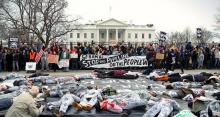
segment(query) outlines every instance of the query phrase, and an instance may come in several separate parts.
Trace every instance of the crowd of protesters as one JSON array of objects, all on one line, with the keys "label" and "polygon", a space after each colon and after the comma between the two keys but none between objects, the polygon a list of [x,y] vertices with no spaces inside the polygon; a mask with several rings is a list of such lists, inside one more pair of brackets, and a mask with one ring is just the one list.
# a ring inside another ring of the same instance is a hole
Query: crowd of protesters
[{"label": "crowd of protesters", "polygon": [[[208,69],[216,69],[220,68],[220,46],[216,45],[202,46],[194,45],[189,42],[180,46],[170,45],[163,46],[162,44],[158,45],[154,44],[150,44],[138,46],[129,44],[128,45],[124,44],[119,44],[115,46],[91,45],[93,44],[84,45],[79,43],[77,46],[68,48],[62,45],[62,46],[57,43],[52,44],[49,48],[43,47],[44,52],[38,65],[38,68],[42,70],[52,70],[56,71],[59,67],[55,64],[48,64],[48,59],[47,61],[48,54],[59,55],[59,59],[70,59],[70,67],[66,70],[71,69],[82,69],[80,62],[80,56],[83,54],[89,54],[110,55],[114,55],[127,54],[130,56],[145,56],[148,61],[148,65],[154,68],[163,68],[169,70],[173,70],[180,67],[183,73],[183,69],[199,69],[203,68]],[[34,62],[36,56],[40,49],[34,46],[24,45],[16,49],[4,48],[0,47],[0,71],[16,71],[25,70],[25,66],[26,62]],[[156,58],[157,53],[163,54],[164,56],[161,60]],[[78,55],[73,57],[72,58],[71,54]]]}]

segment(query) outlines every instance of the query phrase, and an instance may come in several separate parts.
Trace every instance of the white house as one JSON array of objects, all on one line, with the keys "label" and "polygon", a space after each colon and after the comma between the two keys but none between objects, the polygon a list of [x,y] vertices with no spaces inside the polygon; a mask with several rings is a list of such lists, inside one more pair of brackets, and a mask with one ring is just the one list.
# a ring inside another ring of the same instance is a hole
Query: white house
[{"label": "white house", "polygon": [[114,45],[115,44],[119,42],[122,42],[127,44],[128,42],[133,43],[144,43],[144,44],[148,43],[152,43],[156,42],[155,37],[155,29],[153,25],[153,24],[142,25],[128,24],[121,21],[119,21],[115,19],[108,19],[110,20],[95,22],[97,23],[89,24],[79,25],[78,29],[71,32],[67,34],[67,39],[68,43],[72,43],[71,42],[75,45],[77,42],[84,43],[89,43],[93,42],[96,44]]}]

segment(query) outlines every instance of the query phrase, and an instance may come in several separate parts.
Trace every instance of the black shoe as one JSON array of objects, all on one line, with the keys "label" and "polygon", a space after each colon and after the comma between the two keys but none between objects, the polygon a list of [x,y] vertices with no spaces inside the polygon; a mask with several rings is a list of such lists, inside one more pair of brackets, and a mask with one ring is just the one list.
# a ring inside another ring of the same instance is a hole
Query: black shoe
[{"label": "black shoe", "polygon": [[131,110],[127,110],[127,109],[123,111],[121,117],[127,117],[131,114]]}]

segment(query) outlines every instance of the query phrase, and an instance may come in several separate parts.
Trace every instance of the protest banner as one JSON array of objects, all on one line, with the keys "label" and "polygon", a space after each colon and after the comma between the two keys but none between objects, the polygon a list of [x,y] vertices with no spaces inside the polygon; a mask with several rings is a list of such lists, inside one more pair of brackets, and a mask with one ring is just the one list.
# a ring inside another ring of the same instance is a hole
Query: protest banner
[{"label": "protest banner", "polygon": [[58,64],[59,68],[69,67],[69,59],[63,59],[59,61]]},{"label": "protest banner", "polygon": [[56,55],[49,54],[48,57],[48,63],[58,63],[59,57],[60,56]]},{"label": "protest banner", "polygon": [[130,67],[146,67],[148,66],[148,62],[145,56],[128,56],[127,54],[121,55],[101,55],[89,54],[87,55],[82,55],[81,58],[81,62],[84,68],[113,68]]},{"label": "protest banner", "polygon": [[36,69],[36,62],[26,62],[25,70],[28,71],[35,71]]},{"label": "protest banner", "polygon": [[164,54],[160,53],[156,53],[156,59],[159,60],[163,60],[164,58]]}]

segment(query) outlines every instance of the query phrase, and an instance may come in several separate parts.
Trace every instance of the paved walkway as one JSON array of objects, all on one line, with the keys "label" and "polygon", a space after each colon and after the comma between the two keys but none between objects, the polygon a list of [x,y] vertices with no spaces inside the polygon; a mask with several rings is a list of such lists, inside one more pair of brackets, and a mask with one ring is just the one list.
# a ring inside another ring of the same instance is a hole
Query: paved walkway
[{"label": "paved walkway", "polygon": [[[52,76],[71,76],[79,74],[87,74],[92,72],[94,70],[71,70],[68,72],[59,71],[55,72],[51,71],[47,72],[49,71],[44,71],[44,73],[48,73]],[[185,70],[184,72],[187,74],[196,74],[201,72],[216,73],[220,73],[220,69],[210,69],[212,70],[208,69],[210,70],[204,69],[200,69],[196,70]],[[26,73],[26,71],[22,71],[18,72],[14,72],[16,73],[28,75],[31,73]],[[4,76],[12,72],[0,72],[0,76]],[[176,70],[174,71],[176,72],[180,72],[180,70],[178,69]],[[142,70],[134,70],[137,71],[144,71]]]}]

